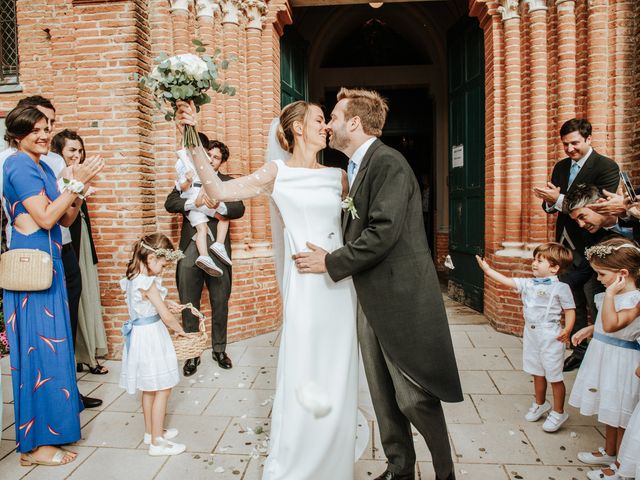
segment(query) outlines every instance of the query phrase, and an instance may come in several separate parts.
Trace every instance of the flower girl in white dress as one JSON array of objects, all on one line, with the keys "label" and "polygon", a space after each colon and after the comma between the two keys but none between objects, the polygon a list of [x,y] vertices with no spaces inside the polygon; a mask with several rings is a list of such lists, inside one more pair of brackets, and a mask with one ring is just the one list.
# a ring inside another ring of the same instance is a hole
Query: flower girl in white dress
[{"label": "flower girl in white dress", "polygon": [[172,243],[164,234],[155,233],[143,237],[134,244],[132,257],[128,264],[126,277],[120,281],[120,286],[125,293],[130,319],[124,324],[122,329],[125,342],[120,380],[120,386],[126,389],[129,394],[135,394],[137,390],[142,391],[142,403],[145,426],[144,443],[149,445],[149,454],[155,456],[180,454],[186,449],[185,445],[168,441],[179,433],[176,429],[163,430],[167,403],[172,389],[179,381],[178,361],[167,327],[184,336],[184,329],[173,316],[164,301],[168,290],[162,286],[160,277],[167,261],[180,259],[181,251],[175,251]]},{"label": "flower girl in white dress", "polygon": [[623,238],[614,238],[587,249],[587,258],[598,275],[598,279],[606,288],[606,292],[597,294],[594,299],[599,312],[594,326],[585,327],[573,336],[574,345],[593,335],[575,382],[569,402],[587,416],[598,414],[598,421],[606,425],[606,446],[595,452],[580,452],[577,457],[581,462],[593,465],[611,465],[609,469],[591,471],[587,475],[590,479],[619,478],[615,471],[619,465],[614,463],[631,416],[640,398],[640,380],[633,374],[640,360],[640,292],[636,284],[640,281],[640,249],[635,243]]}]

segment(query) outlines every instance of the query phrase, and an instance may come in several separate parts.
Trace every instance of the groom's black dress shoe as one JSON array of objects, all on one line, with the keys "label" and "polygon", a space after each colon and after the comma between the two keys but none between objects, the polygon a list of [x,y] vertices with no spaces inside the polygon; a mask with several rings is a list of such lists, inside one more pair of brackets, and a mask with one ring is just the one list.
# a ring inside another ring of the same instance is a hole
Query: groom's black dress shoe
[{"label": "groom's black dress shoe", "polygon": [[570,356],[566,358],[564,363],[563,370],[565,372],[571,371],[577,368],[579,368],[582,362],[582,357],[581,359],[578,355],[572,354]]},{"label": "groom's black dress shoe", "polygon": [[85,408],[95,408],[101,405],[102,405],[103,401],[100,399],[80,395],[81,399],[82,402]]},{"label": "groom's black dress shoe", "polygon": [[186,377],[193,375],[197,370],[197,368],[200,363],[200,359],[201,358],[197,357],[196,358],[192,358],[187,360],[184,365],[183,368],[183,372]]},{"label": "groom's black dress shoe", "polygon": [[232,364],[231,360],[228,355],[224,352],[213,352],[212,354],[213,358],[218,364],[221,368],[226,369],[230,369],[232,368]]},{"label": "groom's black dress shoe", "polygon": [[392,472],[388,470],[381,475],[375,478],[375,480],[415,480],[415,474],[411,473],[412,474],[400,474]]}]

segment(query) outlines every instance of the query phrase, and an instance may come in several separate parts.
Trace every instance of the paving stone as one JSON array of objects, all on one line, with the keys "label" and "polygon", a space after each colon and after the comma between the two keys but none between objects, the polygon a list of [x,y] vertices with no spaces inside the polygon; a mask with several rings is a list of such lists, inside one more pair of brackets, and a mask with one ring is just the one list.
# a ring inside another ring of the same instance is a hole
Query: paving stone
[{"label": "paving stone", "polygon": [[490,332],[475,332],[469,333],[469,337],[473,345],[477,348],[491,348],[498,347],[517,348],[521,348],[522,342],[520,338],[512,335],[488,331]]},{"label": "paving stone", "polygon": [[224,454],[235,454],[251,456],[252,454],[266,455],[265,443],[267,439],[270,428],[270,421],[266,418],[241,418],[237,417],[232,419],[229,425],[215,449],[215,453]]},{"label": "paving stone", "polygon": [[466,394],[498,394],[499,392],[491,378],[486,371],[460,370],[459,373],[463,392]]},{"label": "paving stone", "polygon": [[176,388],[180,387],[199,388],[236,388],[247,389],[251,388],[260,370],[260,367],[248,366],[236,366],[229,370],[225,370],[217,366],[206,369],[199,369],[195,374],[189,377],[182,377],[180,382]]},{"label": "paving stone", "polygon": [[249,460],[246,456],[232,455],[222,455],[196,454],[187,453],[169,458],[154,480],[174,480],[182,478],[192,480],[237,480],[241,479],[247,468]]},{"label": "paving stone", "polygon": [[122,448],[127,449],[135,449],[142,440],[144,432],[144,419],[142,414],[114,412],[101,412],[82,429],[82,438],[77,444],[85,446]]},{"label": "paving stone", "polygon": [[263,367],[265,368],[260,368],[252,386],[252,388],[257,389],[275,389],[276,383],[277,367]]},{"label": "paving stone", "polygon": [[452,439],[456,454],[456,461],[462,463],[481,463],[504,464],[508,462],[527,464],[535,464],[540,463],[534,450],[525,434],[519,430],[519,425],[505,424],[461,425],[449,425],[449,432]]},{"label": "paving stone", "polygon": [[278,354],[278,347],[248,346],[244,353],[236,363],[236,365],[241,366],[274,367],[277,366]]},{"label": "paving stone", "polygon": [[208,388],[176,387],[172,391],[167,408],[167,413],[174,414],[199,415],[203,413],[214,397],[218,393],[218,389]]},{"label": "paving stone", "polygon": [[[458,463],[454,465],[456,478],[459,480],[508,480],[508,477],[502,465],[474,464],[464,464]],[[431,462],[419,462],[418,465],[420,472],[420,480],[437,480]]]},{"label": "paving stone", "polygon": [[504,352],[499,348],[459,348],[455,352],[459,370],[513,370],[513,367],[507,358]]},{"label": "paving stone", "polygon": [[204,412],[204,415],[229,416],[238,417],[246,416],[249,417],[267,417],[271,411],[272,405],[272,398],[274,394],[274,390],[257,390],[235,389],[220,389]]},{"label": "paving stone", "polygon": [[586,473],[591,469],[588,467],[544,466],[518,465],[506,465],[505,467],[509,475],[509,480],[539,480],[543,479],[564,480],[581,480],[586,479]]},{"label": "paving stone", "polygon": [[563,428],[557,432],[550,434],[543,431],[540,424],[536,425],[531,424],[524,427],[524,431],[533,446],[536,450],[543,464],[549,465],[582,466],[581,462],[577,458],[577,453],[581,451],[588,451],[597,449],[603,440],[598,430],[592,427],[573,426],[569,428]]},{"label": "paving stone", "polygon": [[[89,479],[112,480],[121,480],[125,478],[134,478],[138,480],[152,480],[167,460],[167,457],[152,457],[145,451],[120,448],[99,448],[87,459],[67,478],[71,480],[85,480]],[[100,415],[108,415],[107,412]]]}]

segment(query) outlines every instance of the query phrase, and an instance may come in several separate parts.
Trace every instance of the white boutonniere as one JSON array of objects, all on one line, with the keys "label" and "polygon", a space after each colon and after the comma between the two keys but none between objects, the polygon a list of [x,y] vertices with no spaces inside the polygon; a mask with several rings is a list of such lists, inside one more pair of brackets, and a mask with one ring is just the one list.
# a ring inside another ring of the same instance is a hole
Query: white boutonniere
[{"label": "white boutonniere", "polygon": [[352,197],[347,196],[342,202],[341,205],[342,209],[346,211],[350,214],[352,219],[354,219],[359,218],[356,207],[355,206],[354,201]]}]

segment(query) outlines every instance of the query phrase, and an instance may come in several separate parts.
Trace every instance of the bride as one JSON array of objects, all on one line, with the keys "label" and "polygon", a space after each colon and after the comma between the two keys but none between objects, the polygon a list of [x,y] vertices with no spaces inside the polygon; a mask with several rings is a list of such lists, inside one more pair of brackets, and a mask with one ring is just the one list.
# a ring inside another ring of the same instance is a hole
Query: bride
[{"label": "bride", "polygon": [[[277,236],[282,236],[281,256],[276,255],[276,270],[282,274],[283,322],[277,373],[276,393],[273,405],[269,455],[264,467],[263,480],[350,480],[354,478],[354,466],[356,435],[358,392],[358,351],[356,329],[356,296],[351,277],[335,284],[327,274],[307,275],[299,273],[291,258],[292,253],[307,250],[306,243],[311,242],[330,252],[343,245],[341,225],[341,203],[348,193],[347,175],[342,169],[324,167],[316,161],[318,152],[325,148],[327,131],[323,112],[317,105],[299,101],[284,108],[270,136],[268,158],[277,150],[281,153],[254,173],[225,182],[220,181],[209,164],[206,152],[200,146],[192,150],[192,156],[207,195],[220,201],[241,200],[264,194],[270,195],[275,206],[272,210],[272,229],[274,233],[274,250],[278,250]],[[181,103],[177,117],[181,125],[196,125],[191,106]],[[276,140],[282,150],[275,148]]]}]

